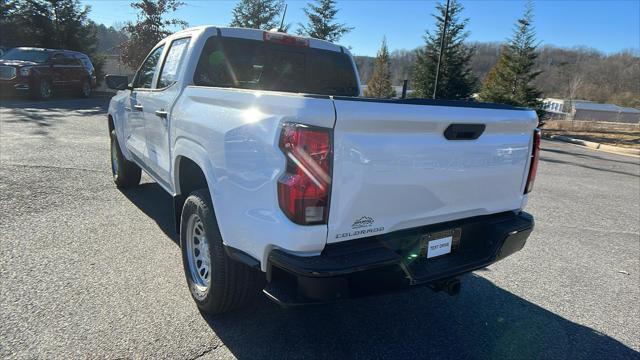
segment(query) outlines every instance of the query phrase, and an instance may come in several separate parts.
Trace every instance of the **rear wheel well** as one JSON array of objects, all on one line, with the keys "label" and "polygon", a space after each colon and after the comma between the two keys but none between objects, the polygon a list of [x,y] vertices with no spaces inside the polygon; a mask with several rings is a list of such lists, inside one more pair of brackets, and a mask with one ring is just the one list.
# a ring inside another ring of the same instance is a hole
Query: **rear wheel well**
[{"label": "rear wheel well", "polygon": [[203,189],[209,191],[207,181],[203,171],[195,162],[188,158],[184,157],[179,157],[177,164],[178,177],[177,182],[179,192],[174,198],[174,205],[176,232],[180,233],[180,220],[183,206],[186,199],[193,191]]}]

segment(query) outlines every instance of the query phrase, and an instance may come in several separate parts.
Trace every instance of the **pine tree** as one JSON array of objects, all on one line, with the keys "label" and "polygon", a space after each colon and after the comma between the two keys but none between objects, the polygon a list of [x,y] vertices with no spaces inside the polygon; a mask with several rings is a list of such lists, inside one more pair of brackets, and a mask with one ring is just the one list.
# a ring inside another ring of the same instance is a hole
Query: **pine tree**
[{"label": "pine tree", "polygon": [[53,33],[48,35],[50,40],[57,48],[62,48],[81,51],[90,54],[96,53],[97,45],[97,32],[94,23],[87,18],[90,10],[89,6],[82,6],[78,0],[48,0],[52,15]]},{"label": "pine tree", "polygon": [[372,76],[367,85],[367,89],[364,95],[368,97],[385,98],[390,98],[396,95],[392,86],[391,81],[390,62],[388,49],[386,39],[383,38],[382,44],[375,60],[374,68]]},{"label": "pine tree", "polygon": [[8,3],[3,5],[3,12],[6,11],[6,16],[0,17],[3,30],[0,36],[0,42],[3,46],[12,47],[21,46],[44,47],[55,47],[51,42],[51,36],[53,29],[49,4],[43,1],[29,0]]},{"label": "pine tree", "polygon": [[268,30],[270,30],[279,26],[278,19],[284,6],[284,0],[240,0],[233,10],[232,14],[233,18],[229,26]]},{"label": "pine tree", "polygon": [[534,69],[537,56],[536,50],[538,45],[535,38],[535,32],[532,24],[533,16],[533,6],[529,0],[522,18],[518,19],[513,36],[502,48],[498,62],[488,74],[480,95],[480,100],[536,108],[540,108],[539,98],[541,94],[532,83],[541,72]]},{"label": "pine tree", "polygon": [[4,23],[1,41],[3,45],[16,46],[29,46],[49,48],[61,48],[80,51],[90,54],[95,51],[97,39],[95,29],[88,17],[90,6],[81,5],[79,0],[33,0],[11,1],[0,0],[3,15],[0,19],[0,23]]},{"label": "pine tree", "polygon": [[129,22],[125,25],[124,30],[129,36],[128,40],[121,45],[121,58],[124,63],[133,68],[137,68],[142,62],[149,52],[158,42],[171,33],[170,28],[176,26],[185,28],[187,24],[185,21],[177,19],[165,19],[166,14],[173,12],[185,4],[178,0],[139,0],[130,4],[131,6],[138,11],[137,22]]},{"label": "pine tree", "polygon": [[299,24],[298,34],[329,41],[336,42],[345,34],[354,29],[352,27],[348,27],[344,24],[336,23],[335,20],[338,10],[336,7],[336,0],[315,0],[315,5],[309,2],[304,10],[304,12],[308,19],[308,25]]},{"label": "pine tree", "polygon": [[434,86],[442,33],[445,32],[444,44],[435,98],[452,99],[468,98],[472,95],[476,87],[477,80],[471,70],[470,65],[473,49],[464,43],[469,34],[465,29],[469,19],[460,19],[460,14],[464,7],[456,0],[451,0],[450,4],[446,32],[444,28],[445,16],[447,12],[446,6],[439,2],[436,6],[437,14],[433,15],[436,21],[436,32],[427,31],[424,37],[426,43],[424,47],[416,52],[416,60],[413,71],[412,82],[415,97],[432,97]]}]

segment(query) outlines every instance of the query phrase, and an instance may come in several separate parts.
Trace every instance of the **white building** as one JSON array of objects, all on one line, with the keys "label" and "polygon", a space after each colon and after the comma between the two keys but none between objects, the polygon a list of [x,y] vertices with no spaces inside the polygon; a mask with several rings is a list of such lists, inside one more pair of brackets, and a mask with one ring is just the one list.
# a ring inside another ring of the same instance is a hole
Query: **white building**
[{"label": "white building", "polygon": [[613,104],[605,104],[584,100],[571,100],[551,98],[542,99],[542,109],[550,113],[553,118],[568,120],[591,121],[631,123],[640,123],[640,110],[627,107],[623,107]]}]

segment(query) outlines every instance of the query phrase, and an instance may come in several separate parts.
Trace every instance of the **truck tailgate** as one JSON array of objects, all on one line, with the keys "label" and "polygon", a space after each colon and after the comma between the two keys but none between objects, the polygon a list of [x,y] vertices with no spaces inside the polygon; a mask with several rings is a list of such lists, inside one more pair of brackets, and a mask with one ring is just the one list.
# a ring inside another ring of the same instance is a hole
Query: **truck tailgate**
[{"label": "truck tailgate", "polygon": [[[336,98],[335,102],[336,122],[334,132],[334,166],[327,241],[331,243],[380,234],[392,231],[521,208],[527,196],[523,195],[531,151],[533,131],[538,124],[535,111],[511,108],[459,106],[446,102],[442,105],[427,102],[352,100]],[[448,140],[443,133],[452,124],[485,124],[485,129],[476,140]]]}]

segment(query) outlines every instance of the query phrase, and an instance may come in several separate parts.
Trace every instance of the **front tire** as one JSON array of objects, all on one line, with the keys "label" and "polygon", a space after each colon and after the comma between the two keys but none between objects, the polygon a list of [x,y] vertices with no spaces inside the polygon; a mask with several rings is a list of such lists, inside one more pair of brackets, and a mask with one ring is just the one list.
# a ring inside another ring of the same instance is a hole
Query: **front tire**
[{"label": "front tire", "polygon": [[83,98],[88,98],[91,96],[92,92],[91,81],[88,79],[86,79],[82,81],[80,89],[80,96]]},{"label": "front tire", "polygon": [[112,130],[110,135],[111,139],[111,163],[113,180],[117,187],[124,188],[135,186],[139,184],[141,177],[141,169],[134,163],[125,159],[121,151],[116,135],[115,130]]},{"label": "front tire", "polygon": [[207,190],[203,189],[192,192],[185,202],[181,217],[181,224],[180,239],[185,275],[192,297],[201,311],[211,314],[220,314],[241,306],[251,299],[254,294],[258,293],[260,273],[241,263],[229,258],[225,252],[222,239],[211,203],[211,199]]},{"label": "front tire", "polygon": [[46,78],[38,79],[31,94],[34,99],[41,100],[46,100],[51,98],[53,94],[52,84],[50,80]]}]

